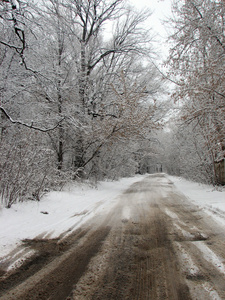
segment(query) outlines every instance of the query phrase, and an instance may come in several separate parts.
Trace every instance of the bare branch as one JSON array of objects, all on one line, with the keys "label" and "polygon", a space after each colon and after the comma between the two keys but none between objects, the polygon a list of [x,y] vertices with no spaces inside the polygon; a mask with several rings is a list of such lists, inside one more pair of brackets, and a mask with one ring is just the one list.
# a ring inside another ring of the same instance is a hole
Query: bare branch
[{"label": "bare branch", "polygon": [[15,50],[20,53],[22,49],[21,47],[17,47],[13,45],[12,45],[0,40],[0,43],[3,44],[3,45]]},{"label": "bare branch", "polygon": [[48,132],[53,130],[56,129],[65,118],[64,116],[54,127],[48,128],[43,128],[37,127],[33,125],[33,122],[31,122],[31,124],[24,123],[23,121],[18,120],[14,120],[2,106],[0,106],[0,110],[4,115],[11,123],[21,125],[31,129],[43,132]]},{"label": "bare branch", "polygon": [[[210,32],[211,33],[213,38],[215,38],[215,39],[222,48],[225,53],[225,47],[224,45],[218,36],[213,33],[213,30],[211,26],[207,25],[206,26],[206,27]],[[202,20],[204,19],[204,18],[201,12],[200,11],[192,1],[191,4],[193,7],[197,12]]]}]

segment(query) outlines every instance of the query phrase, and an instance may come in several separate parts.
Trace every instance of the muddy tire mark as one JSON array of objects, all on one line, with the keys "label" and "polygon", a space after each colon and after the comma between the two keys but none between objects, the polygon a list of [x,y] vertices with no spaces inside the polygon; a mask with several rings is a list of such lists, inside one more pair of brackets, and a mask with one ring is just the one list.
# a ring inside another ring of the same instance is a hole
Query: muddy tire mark
[{"label": "muddy tire mark", "polygon": [[2,281],[0,280],[0,300],[24,299],[55,300],[98,300],[114,299],[123,300],[147,300],[151,299],[158,300],[205,299],[203,300],[225,299],[225,275],[223,271],[225,267],[225,235],[224,230],[198,208],[189,202],[183,195],[178,193],[171,182],[162,173],[146,177],[143,181],[135,183],[124,194],[119,197],[116,205],[105,215],[98,214],[73,233],[62,234],[59,239],[50,240],[39,237],[32,240],[24,240],[24,246],[29,250],[35,250],[35,254],[19,268],[7,274],[2,273]]},{"label": "muddy tire mark", "polygon": [[[106,227],[98,229],[93,232],[88,234],[85,242],[80,245],[72,247],[59,258],[57,258],[51,262],[50,272],[38,272],[36,273],[14,289],[3,296],[0,299],[24,299],[51,299],[58,300],[65,299],[70,293],[74,285],[79,279],[85,270],[92,256],[97,253],[102,243],[110,231],[110,227]],[[35,265],[35,261],[33,261],[33,265]],[[49,266],[45,267],[49,269]]]}]

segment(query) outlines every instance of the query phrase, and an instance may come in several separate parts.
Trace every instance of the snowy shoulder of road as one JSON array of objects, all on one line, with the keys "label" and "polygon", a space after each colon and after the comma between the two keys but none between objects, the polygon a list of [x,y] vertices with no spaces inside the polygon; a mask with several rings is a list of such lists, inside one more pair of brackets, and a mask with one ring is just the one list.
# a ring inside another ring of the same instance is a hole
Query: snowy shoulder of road
[{"label": "snowy shoulder of road", "polygon": [[4,256],[21,244],[23,239],[42,238],[55,238],[66,232],[70,233],[86,221],[97,213],[105,212],[117,203],[117,197],[129,187],[133,183],[142,180],[145,176],[136,176],[129,178],[124,178],[118,181],[110,182],[100,182],[96,188],[86,184],[77,184],[66,187],[63,191],[51,192],[42,197],[40,202],[29,201],[12,205],[10,209],[4,208],[0,208],[0,257]]},{"label": "snowy shoulder of road", "polygon": [[183,178],[174,176],[166,176],[172,181],[177,189],[182,193],[193,203],[198,206],[217,221],[219,223],[225,226],[225,187],[220,187],[216,188],[210,185],[199,184],[195,182],[189,181]]},{"label": "snowy shoulder of road", "polygon": [[[21,244],[23,239],[42,238],[58,238],[61,234],[70,233],[76,229],[97,213],[107,213],[118,201],[118,196],[126,190],[133,183],[143,180],[146,176],[142,175],[129,178],[124,178],[118,181],[110,182],[100,182],[97,188],[92,187],[86,184],[79,184],[70,186],[59,192],[51,192],[42,197],[40,202],[29,201],[27,202],[14,204],[10,209],[0,208],[0,257],[4,256]],[[201,185],[178,177],[168,176],[168,179],[174,182],[176,188],[189,199],[225,226],[225,191],[224,187],[221,191],[216,190],[211,186]]]}]

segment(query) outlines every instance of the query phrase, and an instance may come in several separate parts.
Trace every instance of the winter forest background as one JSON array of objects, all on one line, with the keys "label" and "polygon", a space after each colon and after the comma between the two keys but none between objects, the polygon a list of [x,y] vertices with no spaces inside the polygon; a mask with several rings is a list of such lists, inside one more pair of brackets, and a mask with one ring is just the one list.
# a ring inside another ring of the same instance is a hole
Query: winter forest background
[{"label": "winter forest background", "polygon": [[225,1],[199,0],[173,1],[172,10],[172,17],[164,21],[171,33],[167,41],[170,51],[162,72],[154,33],[146,27],[151,21],[151,12],[147,10],[137,11],[125,0],[0,0],[0,6],[0,164],[0,189],[1,203],[9,207],[16,201],[28,199],[39,200],[45,190],[61,188],[67,181],[87,179],[93,182],[105,179],[114,179],[139,173],[158,171],[162,170],[173,175],[179,175],[196,181],[214,184],[220,183],[216,170],[218,162],[224,160],[225,150],[225,78],[224,74],[225,60]]}]

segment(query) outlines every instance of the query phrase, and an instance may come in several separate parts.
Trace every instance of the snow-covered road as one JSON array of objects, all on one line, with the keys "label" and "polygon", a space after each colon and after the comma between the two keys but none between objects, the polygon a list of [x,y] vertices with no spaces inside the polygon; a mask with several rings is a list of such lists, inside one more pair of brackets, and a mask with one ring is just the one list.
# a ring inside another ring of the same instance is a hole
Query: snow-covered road
[{"label": "snow-covered road", "polygon": [[16,204],[11,210],[2,209],[0,219],[0,237],[2,256],[0,264],[0,291],[1,299],[65,299],[69,296],[73,299],[184,299],[225,299],[225,253],[224,192],[212,191],[212,188],[188,182],[182,179],[168,176],[164,174],[155,174],[124,179],[116,183],[102,183],[99,189],[83,188],[74,187],[61,192],[49,193],[40,203]]}]

